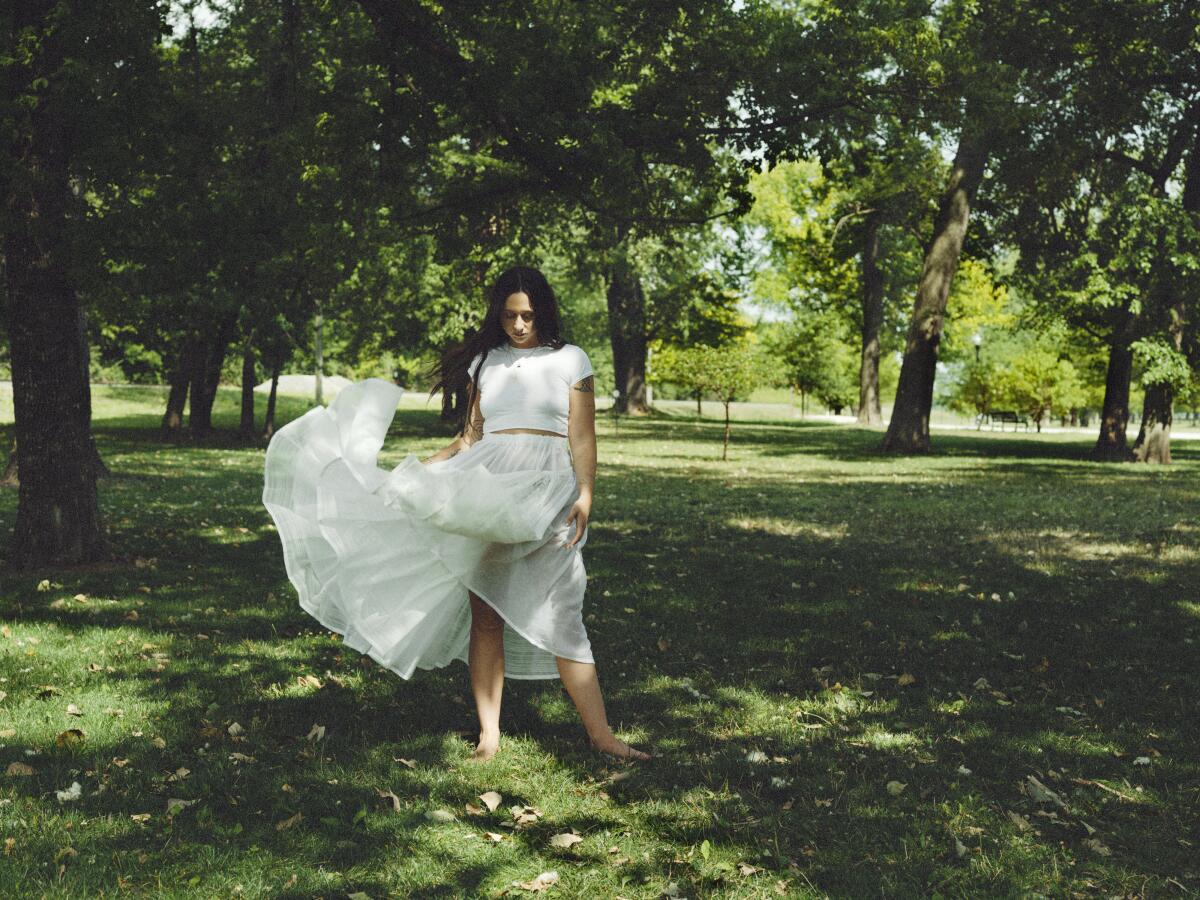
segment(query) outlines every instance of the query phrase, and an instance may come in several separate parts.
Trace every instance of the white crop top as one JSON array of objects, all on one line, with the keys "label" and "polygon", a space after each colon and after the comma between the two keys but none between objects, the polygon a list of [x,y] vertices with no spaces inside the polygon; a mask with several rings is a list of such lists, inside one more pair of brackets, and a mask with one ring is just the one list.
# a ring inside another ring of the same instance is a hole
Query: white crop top
[{"label": "white crop top", "polygon": [[570,389],[574,385],[594,372],[586,352],[576,345],[566,344],[556,350],[546,345],[520,350],[503,344],[489,351],[477,377],[476,370],[482,354],[477,354],[470,363],[469,376],[478,379],[481,413],[484,419],[484,433],[513,428],[529,428],[567,434]]}]

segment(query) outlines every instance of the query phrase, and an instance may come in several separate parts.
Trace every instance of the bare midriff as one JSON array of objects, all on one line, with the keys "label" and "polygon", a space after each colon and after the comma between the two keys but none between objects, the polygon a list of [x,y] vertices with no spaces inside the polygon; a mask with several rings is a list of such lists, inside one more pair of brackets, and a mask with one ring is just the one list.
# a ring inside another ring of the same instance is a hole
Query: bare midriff
[{"label": "bare midriff", "polygon": [[547,430],[520,428],[511,428],[507,429],[502,429],[491,432],[497,434],[534,434],[563,437],[567,436],[559,433]]}]

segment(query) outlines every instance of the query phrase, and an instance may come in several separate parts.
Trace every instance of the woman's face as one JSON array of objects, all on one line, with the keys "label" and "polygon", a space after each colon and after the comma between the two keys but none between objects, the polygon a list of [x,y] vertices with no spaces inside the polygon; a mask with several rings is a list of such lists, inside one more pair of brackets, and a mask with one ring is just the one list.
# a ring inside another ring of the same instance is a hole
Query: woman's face
[{"label": "woman's face", "polygon": [[505,302],[505,307],[501,314],[501,324],[511,343],[519,349],[538,345],[538,337],[534,320],[534,312],[529,296],[523,292],[516,292],[509,295]]}]

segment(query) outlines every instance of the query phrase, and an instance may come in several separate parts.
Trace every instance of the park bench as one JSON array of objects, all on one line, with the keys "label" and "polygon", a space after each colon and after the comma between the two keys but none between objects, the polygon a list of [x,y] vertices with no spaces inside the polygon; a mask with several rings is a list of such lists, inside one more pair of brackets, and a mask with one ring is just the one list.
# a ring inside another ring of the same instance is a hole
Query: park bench
[{"label": "park bench", "polygon": [[1024,414],[1008,410],[995,410],[982,414],[977,421],[977,429],[986,422],[993,431],[997,423],[1003,432],[1005,424],[1013,424],[1015,432],[1018,425],[1023,426],[1027,432],[1029,428],[1029,418]]}]

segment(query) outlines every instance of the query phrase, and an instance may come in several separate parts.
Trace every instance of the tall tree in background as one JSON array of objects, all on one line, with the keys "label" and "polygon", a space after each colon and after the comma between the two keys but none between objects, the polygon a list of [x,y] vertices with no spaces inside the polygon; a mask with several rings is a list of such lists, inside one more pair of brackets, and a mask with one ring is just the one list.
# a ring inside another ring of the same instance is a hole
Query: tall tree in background
[{"label": "tall tree in background", "polygon": [[464,15],[445,7],[436,15],[419,3],[361,0],[398,74],[436,110],[452,110],[467,148],[487,156],[486,177],[473,179],[472,192],[478,208],[496,210],[535,191],[553,197],[559,205],[589,221],[591,244],[605,274],[619,409],[637,412],[645,407],[646,296],[632,243],[645,234],[743,207],[747,198],[738,191],[741,163],[717,153],[707,128],[727,113],[742,35],[736,18],[723,7],[690,1],[664,4],[598,4],[566,8],[550,3],[503,3]]},{"label": "tall tree in background", "polygon": [[122,173],[130,163],[129,141],[141,132],[124,102],[139,92],[138,82],[153,66],[152,48],[163,28],[156,6],[128,1],[102,8],[43,0],[6,5],[0,16],[4,92],[1,96],[4,154],[0,163],[8,336],[12,363],[16,442],[21,463],[17,522],[8,549],[8,564],[21,569],[48,563],[67,564],[97,560],[105,554],[96,491],[87,342],[79,295],[80,281],[97,276],[86,233],[90,189]]}]

